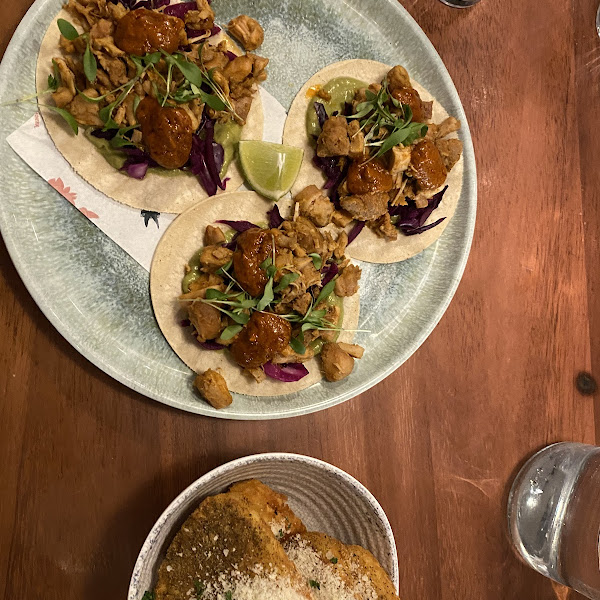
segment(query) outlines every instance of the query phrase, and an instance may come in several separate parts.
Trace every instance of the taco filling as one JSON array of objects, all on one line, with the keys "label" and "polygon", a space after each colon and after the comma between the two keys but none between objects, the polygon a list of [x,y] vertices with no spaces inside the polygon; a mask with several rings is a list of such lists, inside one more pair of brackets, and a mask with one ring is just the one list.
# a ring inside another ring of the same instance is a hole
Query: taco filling
[{"label": "taco filling", "polygon": [[[446,190],[444,186],[448,175],[462,155],[462,141],[447,136],[459,130],[461,122],[450,116],[438,124],[432,123],[433,101],[423,101],[419,93],[413,86],[406,70],[400,64],[389,70],[381,82],[368,84],[354,78],[336,77],[325,84],[309,88],[308,95],[312,97],[306,112],[306,130],[314,150],[313,165],[322,171],[326,179],[324,186],[332,207],[320,205],[318,218],[324,226],[331,221],[342,227],[354,223],[352,232],[355,237],[366,224],[378,237],[394,241],[399,237],[420,234],[439,225],[444,217],[426,225],[426,221],[440,204]],[[309,214],[316,209],[309,206],[306,210]],[[301,194],[310,195],[307,188]]]},{"label": "taco filling", "polygon": [[[295,382],[309,374],[304,364],[319,354],[324,375],[328,381],[339,381],[352,372],[355,358],[362,357],[363,350],[359,345],[337,342],[344,318],[343,298],[357,294],[361,270],[344,257],[348,236],[343,232],[335,238],[327,231],[320,231],[311,221],[299,215],[291,219],[283,220],[276,206],[269,213],[269,227],[264,227],[245,221],[219,221],[214,225],[208,225],[204,232],[204,244],[188,262],[179,301],[187,310],[190,332],[206,350],[226,350],[234,362],[249,376],[260,383],[268,377],[282,382]],[[196,386],[207,400],[220,407],[231,402],[227,387],[216,371],[208,371],[197,378]],[[218,398],[217,387],[223,392]]]},{"label": "taco filling", "polygon": [[53,58],[48,82],[55,105],[53,109],[66,119],[76,133],[80,125],[84,128],[86,136],[113,167],[136,179],[143,179],[150,168],[165,173],[189,172],[196,176],[208,196],[226,188],[227,173],[260,83],[265,80],[268,60],[250,52],[263,43],[263,28],[253,19],[243,14],[229,23],[228,30],[247,50],[243,55],[215,24],[215,16],[208,0],[177,1],[171,0],[69,0],[64,7],[79,29],[66,19],[58,19],[61,55]]}]

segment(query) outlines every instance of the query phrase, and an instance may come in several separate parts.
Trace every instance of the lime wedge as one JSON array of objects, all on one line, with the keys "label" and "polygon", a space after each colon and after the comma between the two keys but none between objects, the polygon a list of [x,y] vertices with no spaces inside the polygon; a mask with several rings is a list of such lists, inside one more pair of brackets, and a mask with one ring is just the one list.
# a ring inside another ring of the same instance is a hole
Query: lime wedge
[{"label": "lime wedge", "polygon": [[239,155],[242,168],[248,184],[258,193],[269,199],[277,201],[290,190],[298,175],[302,162],[303,152],[300,148],[256,140],[241,140],[239,144]]}]

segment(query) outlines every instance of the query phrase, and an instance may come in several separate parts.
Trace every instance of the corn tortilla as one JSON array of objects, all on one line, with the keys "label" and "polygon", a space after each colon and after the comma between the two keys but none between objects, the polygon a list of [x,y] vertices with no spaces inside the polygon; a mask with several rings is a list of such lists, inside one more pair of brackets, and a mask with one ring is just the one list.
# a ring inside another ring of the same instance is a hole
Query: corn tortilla
[{"label": "corn tortilla", "polygon": [[[197,202],[208,197],[204,189],[194,175],[180,171],[176,173],[163,175],[149,171],[143,180],[134,179],[112,167],[105,159],[94,145],[85,135],[81,126],[78,136],[74,135],[67,123],[56,113],[40,105],[40,110],[49,134],[57,148],[77,173],[98,190],[115,200],[134,208],[160,212],[181,213]],[[73,23],[73,17],[63,8],[50,25],[42,42],[38,58],[36,72],[36,85],[38,94],[46,90],[48,77],[52,72],[52,58],[63,56],[59,44],[60,34],[57,24],[59,17]],[[257,92],[253,100],[251,109],[241,135],[241,139],[261,140],[263,136],[263,114],[260,94]],[[243,176],[237,162],[233,160],[227,172],[227,191],[235,191],[243,182]],[[47,94],[41,97],[41,104],[53,104],[52,98]]]},{"label": "corn tortilla", "polygon": [[[150,273],[150,290],[154,312],[160,328],[168,342],[180,358],[194,371],[199,373],[209,369],[219,369],[226,380],[230,391],[253,396],[274,396],[287,394],[304,389],[321,380],[320,359],[314,358],[304,364],[310,373],[298,382],[286,383],[268,379],[259,383],[247,375],[230,357],[228,351],[212,351],[203,349],[187,327],[181,327],[181,321],[187,319],[187,312],[176,299],[182,294],[181,284],[186,264],[203,244],[203,237],[206,226],[224,218],[250,221],[258,224],[266,222],[266,213],[271,204],[254,192],[238,192],[219,195],[212,203],[201,202],[176,218],[164,234],[155,252]],[[343,327],[350,330],[357,329],[359,314],[359,294],[344,299],[344,316]],[[345,331],[340,334],[339,341],[350,342],[355,334],[351,331]],[[288,214],[291,202],[279,204],[282,215]]]},{"label": "corn tortilla", "polygon": [[[325,181],[323,173],[311,163],[314,153],[314,146],[310,144],[306,129],[306,114],[309,103],[316,99],[307,97],[307,92],[311,87],[324,84],[337,77],[351,77],[367,83],[380,83],[387,73],[392,67],[376,61],[361,59],[354,59],[331,64],[313,75],[303,86],[292,103],[285,125],[283,139],[284,144],[299,147],[304,150],[304,157],[299,175],[292,189],[292,195],[296,194],[309,185],[314,184],[321,187]],[[461,193],[463,182],[463,167],[464,161],[462,157],[449,174],[445,184],[448,188],[439,207],[435,210],[426,223],[431,223],[442,217],[447,217],[441,224],[421,234],[410,236],[406,236],[399,231],[397,241],[388,241],[379,237],[366,226],[348,248],[347,255],[352,258],[374,263],[392,263],[402,261],[418,254],[437,240],[441,235],[455,212]],[[449,116],[447,112],[435,98],[415,81],[410,80],[424,102],[434,100],[432,122],[439,123]]]}]

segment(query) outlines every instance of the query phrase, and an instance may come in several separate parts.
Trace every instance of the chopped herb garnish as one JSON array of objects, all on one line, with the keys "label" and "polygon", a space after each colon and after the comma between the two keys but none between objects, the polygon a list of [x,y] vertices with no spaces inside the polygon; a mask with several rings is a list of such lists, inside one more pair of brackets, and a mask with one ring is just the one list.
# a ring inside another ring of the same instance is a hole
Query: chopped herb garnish
[{"label": "chopped herb garnish", "polygon": [[322,257],[317,253],[312,253],[308,255],[312,258],[312,259],[315,269],[320,270],[322,266]]},{"label": "chopped herb garnish", "polygon": [[334,557],[333,556],[330,560],[331,563],[333,564],[337,564],[338,562],[338,558]]},{"label": "chopped herb garnish", "polygon": [[291,339],[289,344],[293,351],[300,355],[305,354],[306,350],[303,341],[303,335],[301,334],[295,338]]},{"label": "chopped herb garnish", "polygon": [[[412,110],[409,105],[401,103],[391,96],[388,87],[387,79],[385,79],[381,88],[377,94],[369,90],[365,92],[366,100],[357,105],[355,114],[346,118],[351,119],[360,119],[361,130],[368,129],[365,138],[365,146],[376,147],[377,151],[371,158],[376,158],[382,155],[394,146],[401,144],[408,146],[426,135],[428,127],[425,123],[412,123]],[[392,101],[393,105],[400,110],[400,115],[393,114],[386,104],[388,100]]]},{"label": "chopped herb garnish", "polygon": [[70,41],[73,41],[79,37],[80,35],[72,24],[64,19],[60,18],[57,22],[58,27],[63,37]]},{"label": "chopped herb garnish", "polygon": [[282,291],[286,288],[293,282],[297,280],[301,276],[297,273],[288,273],[282,277],[279,283],[274,290],[276,293]]},{"label": "chopped herb garnish", "polygon": [[227,591],[225,595],[225,599],[228,600],[232,600],[232,593],[231,591]]},{"label": "chopped herb garnish", "polygon": [[198,580],[194,580],[194,588],[196,596],[197,599],[203,598],[202,597],[206,589],[206,585],[202,582]]},{"label": "chopped herb garnish", "polygon": [[310,587],[315,588],[320,590],[320,583],[317,581],[310,579],[312,580],[309,580]]},{"label": "chopped herb garnish", "polygon": [[146,591],[145,590],[144,596],[143,594],[142,600],[155,600],[155,596],[154,592]]},{"label": "chopped herb garnish", "polygon": [[267,306],[274,300],[273,281],[273,277],[270,277],[265,287],[263,295],[261,299],[256,306],[256,310],[260,311],[264,311]]}]

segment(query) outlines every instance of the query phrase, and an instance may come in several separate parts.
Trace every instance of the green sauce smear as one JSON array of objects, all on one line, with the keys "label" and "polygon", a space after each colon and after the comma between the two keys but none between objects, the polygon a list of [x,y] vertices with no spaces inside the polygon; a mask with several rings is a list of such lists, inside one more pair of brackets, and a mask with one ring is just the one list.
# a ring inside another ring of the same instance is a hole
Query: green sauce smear
[{"label": "green sauce smear", "polygon": [[328,115],[331,116],[335,111],[342,112],[344,108],[345,103],[353,100],[355,94],[358,89],[368,87],[368,84],[359,80],[348,77],[338,77],[331,80],[322,86],[321,90],[329,94],[332,98],[328,101],[316,95],[312,98],[307,109],[306,118],[306,128],[309,136],[318,136],[321,130],[314,106],[314,102],[319,102],[323,104]]}]

